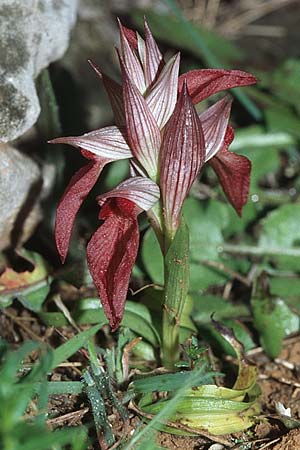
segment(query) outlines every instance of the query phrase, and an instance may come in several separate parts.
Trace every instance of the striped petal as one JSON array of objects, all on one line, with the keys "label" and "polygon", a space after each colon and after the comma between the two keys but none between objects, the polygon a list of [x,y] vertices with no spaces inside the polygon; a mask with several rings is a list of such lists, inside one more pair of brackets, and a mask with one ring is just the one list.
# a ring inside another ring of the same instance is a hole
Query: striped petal
[{"label": "striped petal", "polygon": [[157,78],[164,65],[163,57],[154,39],[146,20],[144,20],[145,35],[146,57],[146,63],[144,68],[146,81],[147,86],[151,85]]},{"label": "striped petal", "polygon": [[124,109],[123,100],[122,90],[122,86],[112,79],[105,74],[95,63],[90,60],[88,60],[89,63],[99,77],[102,81],[105,88],[107,92],[111,105],[114,116],[115,122],[118,127],[121,127],[125,125]]},{"label": "striped petal", "polygon": [[170,59],[163,69],[158,79],[152,88],[149,94],[146,98],[146,101],[160,129],[163,128],[169,119],[174,109],[177,100],[178,80],[178,76],[180,59],[180,55],[179,53]]},{"label": "striped petal", "polygon": [[87,258],[89,269],[99,294],[104,311],[109,321],[113,331],[117,329],[122,320],[130,276],[137,254],[139,242],[139,231],[138,227],[137,216],[140,211],[136,205],[128,200],[117,198],[107,200],[98,217],[105,221],[95,233],[92,237],[87,247]]},{"label": "striped petal", "polygon": [[135,85],[131,81],[122,59],[120,57],[120,62],[122,70],[123,86],[123,93],[124,105],[127,129],[127,138],[131,149],[134,155],[148,173],[151,178],[156,176],[157,172],[157,166],[158,154],[161,143],[161,137],[159,128],[151,111],[145,100]]},{"label": "striped petal", "polygon": [[209,162],[216,173],[226,196],[238,214],[241,216],[243,206],[247,203],[250,182],[251,162],[244,156],[238,155],[228,150],[228,148],[232,141],[234,136],[233,128],[228,127],[225,137],[223,146],[220,150]]},{"label": "striped petal", "polygon": [[246,72],[238,70],[208,69],[202,69],[198,70],[192,70],[180,76],[178,82],[179,91],[181,91],[185,78],[187,82],[188,89],[194,104],[198,103],[204,99],[220,91],[229,89],[240,86],[245,86],[254,84],[258,81],[254,76]]},{"label": "striped petal", "polygon": [[135,85],[138,89],[141,94],[145,93],[146,88],[145,79],[144,73],[140,62],[136,54],[132,49],[128,41],[124,32],[124,28],[119,21],[120,30],[121,50],[123,60],[131,80]]},{"label": "striped petal", "polygon": [[89,163],[76,172],[74,176],[71,179],[57,207],[55,225],[55,235],[56,245],[62,262],[64,262],[67,255],[68,250],[75,219],[79,209],[85,199],[95,184],[104,166],[111,161],[103,159],[92,159]]},{"label": "striped petal", "polygon": [[81,136],[69,137],[62,137],[51,140],[50,143],[68,144],[88,151],[97,157],[106,158],[112,160],[117,160],[129,158],[133,156],[131,151],[126,141],[125,130],[114,126],[107,127],[87,133]]},{"label": "striped petal", "polygon": [[199,116],[204,134],[205,140],[206,151],[205,162],[211,159],[220,149],[223,145],[226,132],[230,115],[232,99],[228,97],[224,97],[224,98],[217,102],[205,111]]},{"label": "striped petal", "polygon": [[120,24],[122,23],[118,20],[119,25],[121,25],[122,29],[122,31],[126,37],[127,40],[129,44],[134,50],[138,50],[138,44],[137,35],[136,31],[133,30],[123,25]]},{"label": "striped petal", "polygon": [[[146,45],[144,40],[137,32],[137,35],[138,53],[144,72],[144,76],[145,75],[146,59]],[[148,83],[146,82],[147,87],[148,87]]]},{"label": "striped petal", "polygon": [[203,164],[205,159],[205,145],[204,136],[201,123],[188,92],[186,84],[184,84],[173,113],[165,128],[162,146],[160,167],[161,175],[161,192],[163,204],[166,227],[171,236],[174,235],[179,224],[182,206],[191,186]]},{"label": "striped petal", "polygon": [[114,197],[117,198],[123,198],[132,201],[142,210],[146,211],[152,208],[155,203],[159,200],[160,196],[160,192],[159,188],[156,183],[151,180],[147,178],[141,177],[131,177],[118,185],[116,188],[109,192],[104,194],[97,197],[97,202],[98,200],[100,206],[102,206],[106,199]]}]

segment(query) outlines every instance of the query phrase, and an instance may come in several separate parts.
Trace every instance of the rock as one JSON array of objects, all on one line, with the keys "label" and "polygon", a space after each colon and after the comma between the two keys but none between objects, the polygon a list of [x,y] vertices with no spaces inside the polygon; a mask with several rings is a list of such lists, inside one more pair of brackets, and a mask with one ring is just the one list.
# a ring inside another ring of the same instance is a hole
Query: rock
[{"label": "rock", "polygon": [[40,170],[38,166],[33,160],[16,149],[6,144],[0,144],[0,251],[11,245],[15,247],[27,240],[34,230],[42,215],[39,200],[42,190],[43,182]]},{"label": "rock", "polygon": [[35,87],[35,79],[42,69],[46,67],[52,62],[62,56],[68,46],[70,31],[76,20],[77,0],[1,0],[0,5],[0,33],[1,37],[0,48],[0,97],[1,101],[0,116],[0,142],[8,142],[15,139],[25,133],[36,121],[40,111],[39,103]]}]

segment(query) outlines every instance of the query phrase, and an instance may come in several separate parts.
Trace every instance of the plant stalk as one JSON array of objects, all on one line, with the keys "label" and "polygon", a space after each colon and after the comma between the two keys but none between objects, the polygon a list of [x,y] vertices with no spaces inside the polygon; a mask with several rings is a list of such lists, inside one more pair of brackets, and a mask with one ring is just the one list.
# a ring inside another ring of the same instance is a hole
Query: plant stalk
[{"label": "plant stalk", "polygon": [[175,364],[179,359],[179,335],[181,318],[184,306],[187,296],[189,288],[189,230],[182,217],[180,226],[177,231],[175,236],[169,247],[164,259],[164,274],[165,280],[162,322],[162,361],[164,366],[169,369],[174,369]]}]

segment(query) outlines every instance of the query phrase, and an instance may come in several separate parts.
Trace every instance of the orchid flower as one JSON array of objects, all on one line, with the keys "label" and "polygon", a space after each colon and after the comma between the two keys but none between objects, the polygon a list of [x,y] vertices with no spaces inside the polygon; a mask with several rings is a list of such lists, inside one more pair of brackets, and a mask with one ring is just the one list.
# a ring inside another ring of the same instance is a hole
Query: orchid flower
[{"label": "orchid flower", "polygon": [[255,77],[243,71],[212,69],[193,70],[179,76],[180,53],[165,62],[145,20],[145,40],[138,34],[119,23],[121,47],[118,51],[122,76],[122,86],[103,73],[94,63],[89,62],[101,79],[110,99],[116,125],[104,128],[76,137],[65,137],[54,139],[51,143],[64,143],[77,147],[88,161],[72,178],[57,208],[55,234],[58,251],[63,262],[66,258],[75,217],[82,203],[98,179],[104,166],[116,160],[129,159],[132,176],[110,192],[97,198],[101,208],[99,218],[103,223],[91,238],[87,248],[88,266],[100,296],[103,308],[114,331],[121,323],[131,271],[137,255],[139,240],[137,216],[145,210],[161,244],[167,235],[170,242],[173,238],[180,223],[182,206],[194,181],[205,162],[209,162],[217,174],[226,196],[239,215],[247,199],[251,166],[247,158],[230,152],[228,148],[233,138],[233,130],[228,124],[232,101],[226,96],[199,115],[193,105],[218,92],[238,86],[250,85],[256,82]]}]

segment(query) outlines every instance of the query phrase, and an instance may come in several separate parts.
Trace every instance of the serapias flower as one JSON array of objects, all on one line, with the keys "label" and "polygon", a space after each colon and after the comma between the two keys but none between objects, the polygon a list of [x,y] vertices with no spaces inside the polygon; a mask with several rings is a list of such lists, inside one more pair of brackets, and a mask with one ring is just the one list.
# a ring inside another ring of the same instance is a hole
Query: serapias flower
[{"label": "serapias flower", "polygon": [[89,62],[101,79],[108,94],[114,115],[116,126],[107,127],[76,137],[65,137],[54,139],[51,143],[65,143],[77,147],[90,162],[73,176],[57,208],[55,235],[58,250],[63,263],[66,257],[75,217],[82,203],[95,184],[105,165],[116,160],[129,159],[132,177],[122,183],[112,191],[97,198],[101,208],[99,218],[103,223],[92,237],[88,245],[87,254],[89,269],[99,293],[104,310],[113,329],[117,328],[121,322],[131,271],[137,255],[139,240],[137,217],[142,211],[146,212],[163,248],[167,239],[172,241],[180,222],[182,206],[190,188],[205,162],[209,161],[216,173],[228,199],[239,215],[247,199],[251,166],[247,158],[230,152],[228,148],[233,138],[233,130],[228,124],[232,101],[226,96],[199,115],[193,105],[221,90],[254,84],[257,80],[251,74],[237,70],[204,69],[191,71],[179,76],[180,53],[165,62],[145,20],[145,40],[137,33],[119,24],[121,47],[118,51],[122,76],[122,86],[103,73],[94,63]]}]

